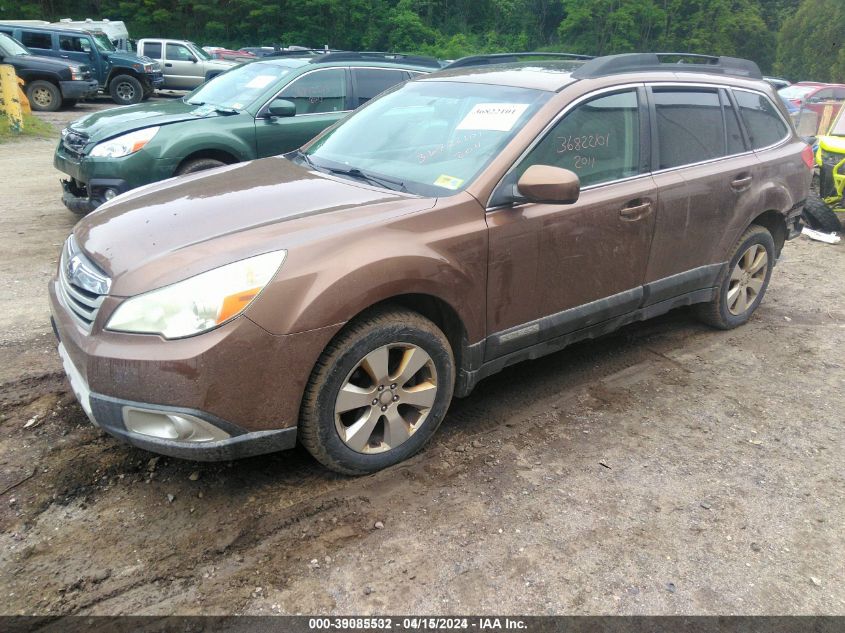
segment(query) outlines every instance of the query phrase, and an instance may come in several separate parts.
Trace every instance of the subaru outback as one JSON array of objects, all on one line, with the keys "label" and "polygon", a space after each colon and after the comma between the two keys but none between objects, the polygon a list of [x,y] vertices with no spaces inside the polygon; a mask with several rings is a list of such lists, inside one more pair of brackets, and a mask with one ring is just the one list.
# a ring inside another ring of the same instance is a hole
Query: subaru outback
[{"label": "subaru outback", "polygon": [[70,211],[84,215],[112,197],[141,185],[218,166],[284,153],[299,147],[358,106],[397,83],[439,67],[435,59],[404,56],[398,58],[352,53],[313,54],[297,52],[290,56],[252,61],[211,79],[182,99],[163,100],[89,114],[66,128],[54,155],[54,166],[70,177],[63,181],[63,202]]},{"label": "subaru outback", "polygon": [[463,68],[428,75],[394,88],[289,155],[236,164],[145,187],[117,197],[78,223],[66,243],[49,292],[59,351],[74,391],[93,424],[139,448],[195,460],[229,459],[303,445],[325,466],[350,475],[372,472],[412,456],[432,437],[454,396],[466,396],[480,380],[501,369],[689,304],[705,322],[723,330],[745,324],[761,303],[785,240],[795,237],[812,176],[813,152],[796,134],[779,100],[754,63],[730,58],[696,58],[683,64],[651,54],[628,54],[575,63],[549,61]]}]

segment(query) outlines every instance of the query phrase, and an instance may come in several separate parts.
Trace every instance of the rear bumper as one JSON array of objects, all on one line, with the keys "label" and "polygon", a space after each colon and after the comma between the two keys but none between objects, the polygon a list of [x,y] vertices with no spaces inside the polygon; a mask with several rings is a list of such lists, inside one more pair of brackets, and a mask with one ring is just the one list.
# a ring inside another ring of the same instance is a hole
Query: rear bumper
[{"label": "rear bumper", "polygon": [[60,82],[60,87],[63,99],[82,99],[96,96],[99,90],[99,83],[95,80],[89,81],[66,81]]}]

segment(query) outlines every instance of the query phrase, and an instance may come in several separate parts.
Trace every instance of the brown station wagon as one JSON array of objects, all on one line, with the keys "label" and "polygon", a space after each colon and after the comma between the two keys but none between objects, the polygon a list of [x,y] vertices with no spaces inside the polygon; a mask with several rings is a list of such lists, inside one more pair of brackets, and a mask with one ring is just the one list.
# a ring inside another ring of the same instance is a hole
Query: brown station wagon
[{"label": "brown station wagon", "polygon": [[59,350],[72,386],[90,420],[112,435],[150,451],[197,460],[229,459],[289,448],[299,441],[324,465],[344,473],[361,474],[393,465],[417,452],[441,424],[453,396],[467,396],[479,380],[509,365],[559,350],[570,344],[690,304],[707,323],[726,330],[745,323],[760,304],[785,241],[797,235],[812,173],[812,151],[796,134],[780,101],[752,62],[729,58],[698,58],[683,64],[655,54],[629,54],[580,62],[536,61],[447,70],[394,87],[293,154],[237,164],[144,187],[119,196],[79,222],[64,246],[59,270],[49,289]]}]

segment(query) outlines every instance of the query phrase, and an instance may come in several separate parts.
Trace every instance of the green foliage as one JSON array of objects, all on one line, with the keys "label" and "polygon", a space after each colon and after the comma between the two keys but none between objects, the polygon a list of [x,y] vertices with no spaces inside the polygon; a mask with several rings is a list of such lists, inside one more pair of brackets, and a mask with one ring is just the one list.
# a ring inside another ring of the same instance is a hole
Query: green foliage
[{"label": "green foliage", "polygon": [[803,0],[796,12],[785,20],[779,35],[776,71],[789,79],[812,79],[817,81],[845,83],[845,48],[842,43],[845,38],[845,3],[841,0]]},{"label": "green foliage", "polygon": [[845,27],[845,0],[275,0],[0,0],[0,17],[7,19],[112,18],[126,21],[133,38],[157,36],[191,39],[202,45],[211,44],[237,48],[244,45],[291,44],[348,49],[383,50],[423,53],[451,59],[469,54],[521,50],[560,50],[593,54],[607,54],[638,51],[682,51],[741,56],[756,60],[766,72],[774,67],[793,78],[832,79],[845,71],[845,49],[841,45]]}]

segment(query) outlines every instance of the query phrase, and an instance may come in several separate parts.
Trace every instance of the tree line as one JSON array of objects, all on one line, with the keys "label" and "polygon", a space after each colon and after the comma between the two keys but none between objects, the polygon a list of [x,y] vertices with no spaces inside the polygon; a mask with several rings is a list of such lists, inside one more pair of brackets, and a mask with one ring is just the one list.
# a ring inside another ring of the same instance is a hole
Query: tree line
[{"label": "tree line", "polygon": [[291,44],[357,50],[378,50],[426,54],[444,58],[457,58],[468,54],[522,50],[563,51],[596,55],[643,51],[677,51],[737,56],[755,60],[765,72],[782,75],[792,80],[845,81],[845,0],[275,0],[0,0],[0,19],[107,18],[125,20],[133,38],[156,36],[193,40],[200,44],[239,48],[244,45]]}]

